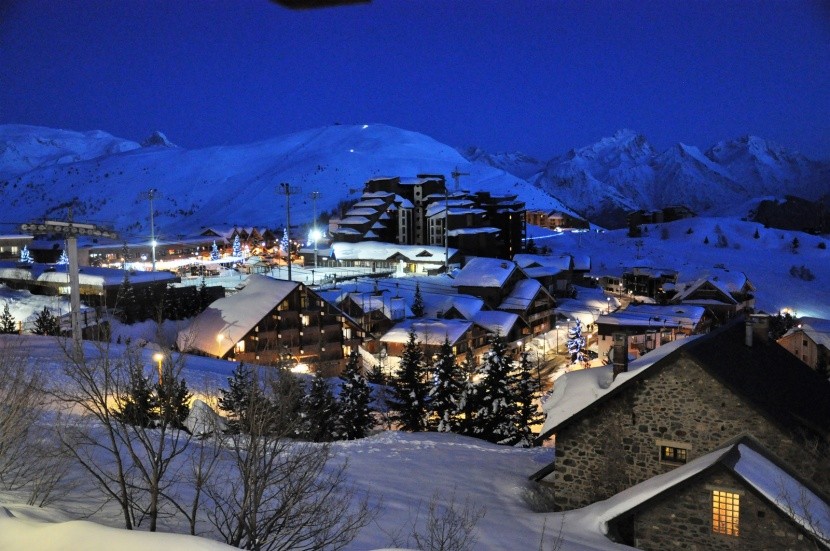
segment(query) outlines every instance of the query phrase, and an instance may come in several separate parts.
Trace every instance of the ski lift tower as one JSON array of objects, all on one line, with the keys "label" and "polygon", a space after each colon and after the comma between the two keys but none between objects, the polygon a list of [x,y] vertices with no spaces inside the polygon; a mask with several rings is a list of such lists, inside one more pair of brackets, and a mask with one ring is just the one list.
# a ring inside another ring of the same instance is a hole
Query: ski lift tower
[{"label": "ski lift tower", "polygon": [[47,221],[24,224],[20,226],[21,231],[33,234],[57,234],[63,236],[67,243],[67,251],[69,262],[70,301],[71,309],[70,317],[72,337],[74,346],[73,352],[75,359],[80,359],[82,353],[81,340],[80,313],[79,270],[78,262],[77,239],[79,235],[84,236],[103,237],[116,240],[118,236],[115,232],[90,224],[72,222],[70,214],[70,221]]}]

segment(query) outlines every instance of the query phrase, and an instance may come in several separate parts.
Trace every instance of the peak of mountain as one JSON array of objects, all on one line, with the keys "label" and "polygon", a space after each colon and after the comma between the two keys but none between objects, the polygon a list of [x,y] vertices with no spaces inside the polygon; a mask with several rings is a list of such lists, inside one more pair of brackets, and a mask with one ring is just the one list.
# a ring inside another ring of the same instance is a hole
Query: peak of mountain
[{"label": "peak of mountain", "polygon": [[170,147],[174,148],[179,147],[169,141],[165,134],[159,131],[154,131],[151,135],[141,142],[141,147]]},{"label": "peak of mountain", "polygon": [[544,163],[533,157],[520,152],[489,153],[478,147],[474,146],[458,149],[459,153],[470,162],[479,162],[500,169],[524,179],[529,178],[543,169]]}]

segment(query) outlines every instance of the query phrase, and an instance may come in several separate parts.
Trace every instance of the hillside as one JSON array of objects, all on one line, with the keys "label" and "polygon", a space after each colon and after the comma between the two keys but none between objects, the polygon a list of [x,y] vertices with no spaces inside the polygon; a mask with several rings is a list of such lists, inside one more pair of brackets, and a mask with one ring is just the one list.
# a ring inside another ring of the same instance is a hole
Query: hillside
[{"label": "hillside", "polygon": [[0,186],[5,200],[3,222],[19,223],[46,217],[65,219],[68,204],[74,203],[74,218],[108,224],[127,235],[149,235],[149,205],[141,193],[152,188],[158,190],[154,201],[156,230],[162,237],[196,232],[204,227],[240,225],[279,228],[285,221],[285,198],[277,195],[278,184],[287,182],[300,189],[292,199],[292,223],[306,223],[312,219],[311,191],[319,191],[318,213],[333,211],[341,200],[357,199],[366,180],[379,176],[413,176],[420,173],[448,175],[457,168],[470,175],[462,177],[461,185],[498,194],[515,193],[532,208],[566,208],[560,203],[529,183],[500,169],[467,161],[454,149],[423,135],[384,125],[338,125],[314,129],[251,144],[188,150],[173,146],[160,134],[145,140],[145,147],[98,132],[82,133],[35,127],[0,125]]}]

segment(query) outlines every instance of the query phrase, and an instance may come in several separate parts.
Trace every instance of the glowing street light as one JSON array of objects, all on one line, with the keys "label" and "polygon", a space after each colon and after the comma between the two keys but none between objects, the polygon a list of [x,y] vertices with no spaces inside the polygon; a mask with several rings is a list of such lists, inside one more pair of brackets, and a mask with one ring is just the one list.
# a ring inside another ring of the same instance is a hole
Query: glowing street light
[{"label": "glowing street light", "polygon": [[309,238],[313,241],[314,247],[314,265],[315,269],[318,268],[318,242],[322,237],[322,232],[315,227],[310,231]]}]

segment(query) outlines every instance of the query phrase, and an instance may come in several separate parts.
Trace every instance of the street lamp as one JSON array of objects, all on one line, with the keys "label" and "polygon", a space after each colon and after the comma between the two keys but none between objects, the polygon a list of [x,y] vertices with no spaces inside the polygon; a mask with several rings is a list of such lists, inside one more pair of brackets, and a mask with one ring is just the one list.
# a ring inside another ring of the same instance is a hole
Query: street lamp
[{"label": "street lamp", "polygon": [[162,364],[164,357],[164,355],[160,353],[154,353],[153,358],[157,363],[158,377],[159,385],[161,385],[163,381],[162,372]]},{"label": "street lamp", "polygon": [[318,242],[322,237],[322,232],[315,227],[311,230],[310,234],[310,238],[312,239],[314,247],[314,265],[315,269],[318,268]]}]

